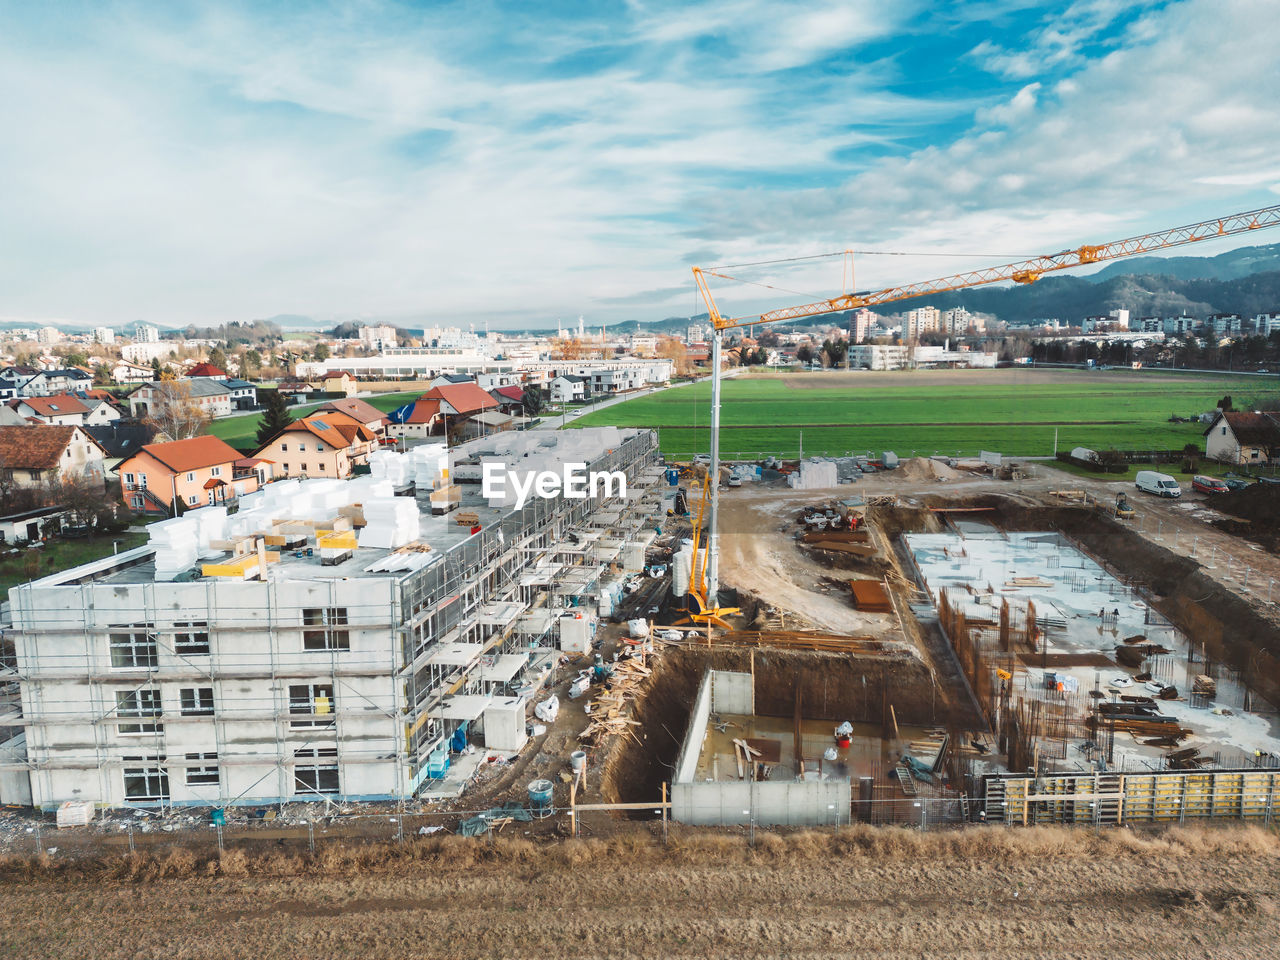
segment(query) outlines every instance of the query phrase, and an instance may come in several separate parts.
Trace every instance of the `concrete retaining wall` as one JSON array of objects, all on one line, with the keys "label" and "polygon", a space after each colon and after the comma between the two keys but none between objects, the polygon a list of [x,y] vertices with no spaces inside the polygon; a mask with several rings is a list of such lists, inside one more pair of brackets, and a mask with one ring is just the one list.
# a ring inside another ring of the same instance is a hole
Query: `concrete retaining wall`
[{"label": "concrete retaining wall", "polygon": [[727,782],[673,783],[671,789],[672,814],[673,820],[692,825],[732,825],[752,822],[760,826],[812,826],[832,824],[848,822],[852,790],[848,781],[808,781],[804,782]]}]

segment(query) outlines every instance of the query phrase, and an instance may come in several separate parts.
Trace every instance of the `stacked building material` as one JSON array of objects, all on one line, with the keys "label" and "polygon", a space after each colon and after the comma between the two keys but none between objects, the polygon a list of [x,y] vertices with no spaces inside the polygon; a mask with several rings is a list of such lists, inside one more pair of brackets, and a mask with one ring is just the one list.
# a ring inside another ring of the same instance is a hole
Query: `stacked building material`
[{"label": "stacked building material", "polygon": [[364,504],[364,518],[367,525],[359,532],[358,546],[391,549],[406,545],[420,537],[420,516],[416,502],[413,498],[391,498],[372,501]]},{"label": "stacked building material", "polygon": [[788,485],[795,489],[828,489],[838,486],[837,468],[835,462],[827,460],[818,460],[814,459],[801,462],[799,469],[788,476]]}]

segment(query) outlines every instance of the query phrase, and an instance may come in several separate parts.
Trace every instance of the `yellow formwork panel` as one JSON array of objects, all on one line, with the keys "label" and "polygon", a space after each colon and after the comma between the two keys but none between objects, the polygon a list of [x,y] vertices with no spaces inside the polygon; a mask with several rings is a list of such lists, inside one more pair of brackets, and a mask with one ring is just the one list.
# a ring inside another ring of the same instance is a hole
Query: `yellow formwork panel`
[{"label": "yellow formwork panel", "polygon": [[1213,788],[1212,806],[1210,815],[1214,817],[1233,817],[1238,816],[1241,810],[1243,776],[1238,773],[1216,773],[1213,779]]}]

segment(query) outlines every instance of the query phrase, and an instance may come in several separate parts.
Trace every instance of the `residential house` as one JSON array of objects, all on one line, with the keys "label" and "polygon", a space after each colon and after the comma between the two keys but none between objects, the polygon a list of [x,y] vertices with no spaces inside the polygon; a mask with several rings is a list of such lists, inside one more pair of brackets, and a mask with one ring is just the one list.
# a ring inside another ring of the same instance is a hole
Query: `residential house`
[{"label": "residential house", "polygon": [[58,368],[41,371],[23,385],[23,392],[30,395],[52,395],[66,393],[93,387],[93,379],[90,373],[79,368],[71,367],[69,368]]},{"label": "residential house", "polygon": [[427,438],[442,432],[441,400],[420,398],[416,401],[400,408],[393,413],[387,429],[387,435],[394,438],[405,437]]},{"label": "residential house", "polygon": [[378,448],[378,436],[356,420],[342,413],[331,412],[315,414],[295,421],[256,452],[255,456],[271,461],[274,465],[274,476],[281,478],[347,478],[355,467],[367,463],[369,454]]},{"label": "residential house", "polygon": [[293,379],[289,379],[279,382],[277,389],[281,395],[298,400],[319,389],[316,385],[304,381]]},{"label": "residential house", "polygon": [[477,414],[498,409],[498,404],[488,392],[482,389],[472,380],[432,388],[410,407],[400,408],[401,419],[389,425],[388,436],[422,437],[440,434],[448,434],[450,430]]},{"label": "residential house", "polygon": [[326,371],[321,379],[321,387],[324,393],[337,393],[352,398],[358,391],[358,381],[356,376],[353,372],[345,370]]},{"label": "residential house", "polygon": [[1280,461],[1280,414],[1274,413],[1230,412],[1220,412],[1203,435],[1206,439],[1205,457],[1221,462],[1240,465],[1263,464],[1273,461]]},{"label": "residential house", "polygon": [[88,433],[85,428],[79,426],[34,424],[23,426],[0,426],[0,467],[5,479],[19,486],[35,486],[48,482],[81,477],[102,478],[104,474],[104,450]]},{"label": "residential house", "polygon": [[68,511],[63,506],[56,505],[28,509],[0,516],[0,543],[11,545],[24,541],[31,542],[41,540],[45,535],[58,532],[65,526]]},{"label": "residential house", "polygon": [[145,445],[136,453],[118,464],[118,470],[124,502],[136,512],[167,514],[175,511],[174,498],[186,509],[229,502],[238,496],[255,491],[272,478],[271,463],[246,457],[220,439],[212,436],[200,436],[183,440]]},{"label": "residential house", "polygon": [[229,378],[220,381],[231,393],[231,402],[234,410],[253,410],[258,406],[257,387],[252,383],[239,379]]},{"label": "residential house", "polygon": [[443,374],[432,379],[429,386],[433,389],[438,387],[453,386],[466,383],[472,383],[476,382],[476,377],[468,374],[449,373],[451,374]]},{"label": "residential house", "polygon": [[110,374],[114,383],[142,383],[152,379],[156,375],[152,367],[133,363],[125,360],[120,360],[111,367]]},{"label": "residential house", "polygon": [[588,399],[590,395],[590,382],[587,377],[575,375],[560,375],[552,380],[550,386],[550,399],[552,403],[566,403]]},{"label": "residential house", "polygon": [[8,405],[18,414],[29,421],[55,425],[83,425],[90,409],[76,397],[64,395],[52,395],[50,396],[32,396],[9,401]]},{"label": "residential house", "polygon": [[379,436],[385,432],[388,419],[388,415],[364,400],[357,398],[345,398],[327,401],[318,407],[317,413],[333,412],[341,413],[355,420]]},{"label": "residential house", "polygon": [[[232,412],[232,393],[220,380],[201,378],[181,382],[189,391],[192,401],[199,405],[210,418],[215,418],[228,415]],[[163,392],[166,383],[151,381],[138,387],[128,395],[131,416],[144,417],[148,415],[151,406]]]},{"label": "residential house", "polygon": [[498,405],[500,411],[505,414],[512,415],[523,415],[525,411],[524,391],[520,386],[510,385],[493,388],[488,391]]},{"label": "residential house", "polygon": [[200,362],[191,367],[185,374],[187,379],[211,379],[220,381],[224,381],[228,379],[228,373],[224,370],[208,362]]},{"label": "residential house", "polygon": [[40,372],[37,368],[29,366],[10,366],[0,370],[0,400],[5,400],[23,395],[25,384]]},{"label": "residential house", "polygon": [[85,429],[104,449],[105,474],[109,477],[115,476],[119,464],[138,453],[145,445],[151,443],[156,433],[154,426],[132,418],[122,418],[111,422],[100,425],[89,425]]}]

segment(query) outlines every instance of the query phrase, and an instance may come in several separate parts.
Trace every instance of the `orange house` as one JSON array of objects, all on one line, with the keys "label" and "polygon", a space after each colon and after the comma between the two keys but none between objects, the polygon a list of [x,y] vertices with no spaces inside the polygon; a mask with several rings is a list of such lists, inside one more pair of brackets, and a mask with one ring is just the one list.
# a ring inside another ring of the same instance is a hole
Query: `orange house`
[{"label": "orange house", "polygon": [[378,437],[376,433],[346,414],[333,412],[313,415],[293,422],[257,452],[256,456],[270,461],[274,466],[274,475],[278,478],[345,478],[351,475],[353,466],[367,462],[369,454],[378,448]]},{"label": "orange house", "polygon": [[255,491],[272,478],[272,465],[267,461],[245,457],[217,437],[201,436],[190,439],[146,445],[117,467],[124,501],[134,511],[148,513],[173,513],[175,497],[187,509],[230,502],[238,496]]}]

